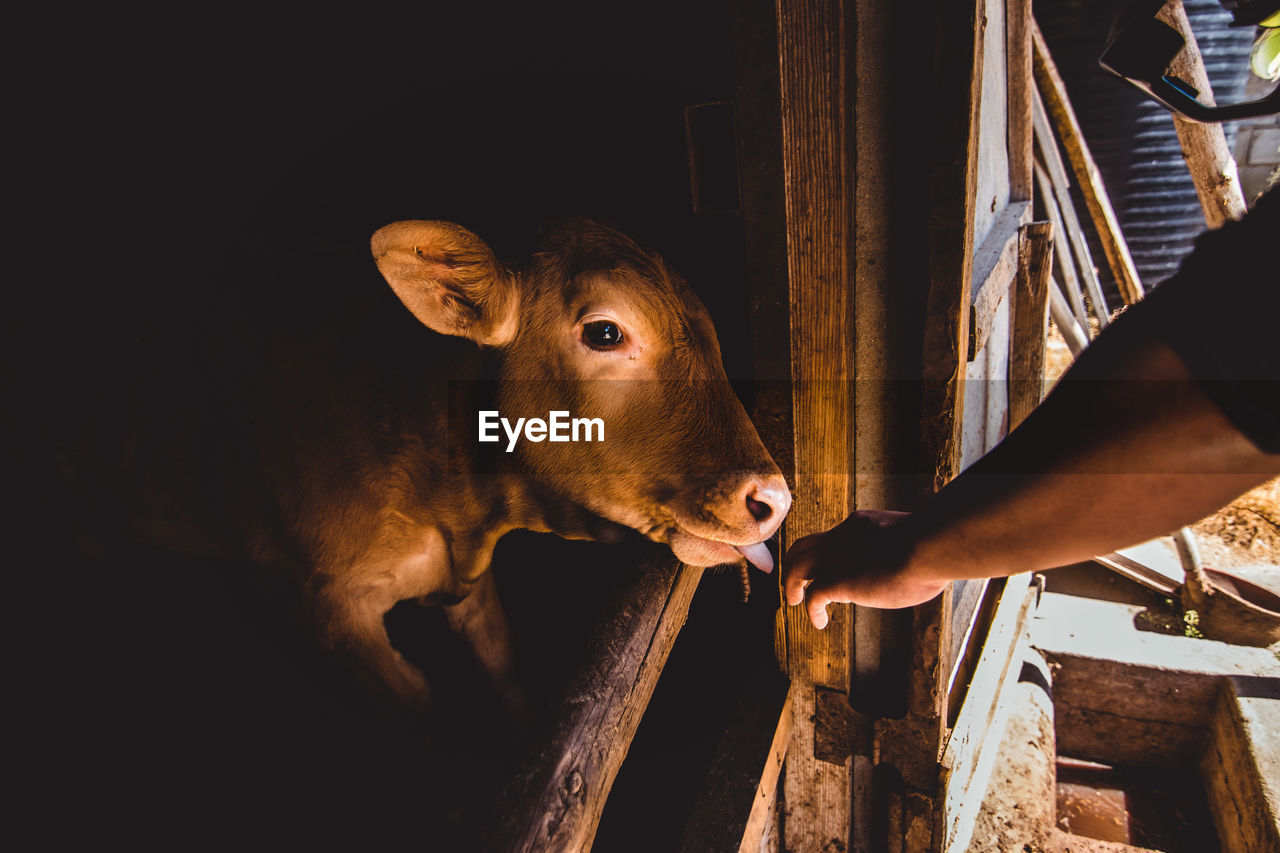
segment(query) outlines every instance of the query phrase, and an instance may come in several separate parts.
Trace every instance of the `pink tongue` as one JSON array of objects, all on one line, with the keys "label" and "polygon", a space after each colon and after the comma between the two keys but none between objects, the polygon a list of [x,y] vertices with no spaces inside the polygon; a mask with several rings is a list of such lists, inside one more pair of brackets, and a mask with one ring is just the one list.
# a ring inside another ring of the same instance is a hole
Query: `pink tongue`
[{"label": "pink tongue", "polygon": [[764,542],[743,546],[738,546],[737,550],[752,564],[765,573],[771,572],[775,566],[773,558]]}]

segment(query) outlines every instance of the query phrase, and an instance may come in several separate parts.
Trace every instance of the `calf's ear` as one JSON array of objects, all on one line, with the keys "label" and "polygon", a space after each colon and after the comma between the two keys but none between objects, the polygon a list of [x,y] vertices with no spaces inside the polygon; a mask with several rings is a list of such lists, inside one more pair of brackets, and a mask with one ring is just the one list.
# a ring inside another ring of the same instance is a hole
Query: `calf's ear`
[{"label": "calf's ear", "polygon": [[451,222],[414,220],[392,223],[375,232],[371,241],[371,250],[379,270],[402,302],[424,325],[440,333],[468,338],[481,346],[502,346],[515,338],[518,322],[518,293],[516,281],[498,263],[491,249],[473,233]]}]

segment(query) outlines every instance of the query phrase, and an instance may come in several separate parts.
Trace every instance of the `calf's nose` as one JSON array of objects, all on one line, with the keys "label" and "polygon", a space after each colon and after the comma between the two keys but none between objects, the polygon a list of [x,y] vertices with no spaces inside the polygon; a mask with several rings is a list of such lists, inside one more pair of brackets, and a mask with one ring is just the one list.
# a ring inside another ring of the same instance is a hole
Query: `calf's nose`
[{"label": "calf's nose", "polygon": [[791,505],[792,498],[784,479],[780,474],[765,476],[758,476],[750,478],[739,493],[750,517],[758,528],[760,541],[767,539],[779,528]]}]

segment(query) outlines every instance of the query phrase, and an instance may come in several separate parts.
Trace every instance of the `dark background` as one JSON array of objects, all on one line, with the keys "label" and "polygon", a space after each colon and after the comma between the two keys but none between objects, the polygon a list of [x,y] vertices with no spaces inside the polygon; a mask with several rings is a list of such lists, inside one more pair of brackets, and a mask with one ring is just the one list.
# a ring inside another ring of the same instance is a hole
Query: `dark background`
[{"label": "dark background", "polygon": [[[731,378],[750,379],[741,221],[692,211],[683,108],[734,97],[733,4],[658,2],[631,6],[363,4],[345,10],[203,7],[115,8],[14,17],[18,66],[11,135],[18,221],[11,229],[7,372],[19,391],[11,465],[23,490],[14,517],[15,705],[20,809],[42,847],[111,840],[142,847],[333,845],[352,841],[365,849],[466,849],[524,741],[433,611],[402,606],[389,619],[395,639],[430,672],[439,705],[428,721],[400,718],[355,691],[301,640],[288,585],[240,564],[161,553],[103,537],[92,516],[112,511],[69,493],[60,480],[58,445],[109,431],[130,415],[122,393],[138,383],[129,354],[141,340],[172,370],[190,355],[182,349],[223,305],[253,301],[251,267],[266,256],[332,249],[363,256],[372,231],[399,218],[446,218],[474,230],[506,261],[520,262],[534,245],[539,224],[567,214],[605,218],[658,251],[695,286],[714,316]],[[638,744],[604,821],[597,850],[667,849],[673,844],[725,719],[725,691],[745,670],[771,658],[773,587],[759,583],[751,606],[739,606],[734,574],[709,575]],[[508,588],[526,688],[545,703],[572,673],[595,610],[625,578],[629,550],[518,533],[501,544],[494,569]]]}]

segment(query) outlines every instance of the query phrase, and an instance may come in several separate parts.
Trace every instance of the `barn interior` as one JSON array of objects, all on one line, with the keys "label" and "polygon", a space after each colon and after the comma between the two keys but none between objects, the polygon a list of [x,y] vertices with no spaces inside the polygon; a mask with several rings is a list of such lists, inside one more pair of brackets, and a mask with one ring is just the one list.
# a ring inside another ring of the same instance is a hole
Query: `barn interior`
[{"label": "barn interior", "polygon": [[[196,28],[166,17],[164,38],[130,20],[80,20],[50,53],[48,91],[64,99],[40,108],[52,132],[45,156],[53,183],[75,193],[74,218],[95,223],[82,244],[106,275],[59,288],[57,346],[45,345],[40,375],[60,389],[40,396],[50,430],[74,433],[124,420],[131,392],[181,396],[191,337],[219,300],[252,300],[258,266],[313,251],[366,260],[371,232],[399,218],[457,221],[483,237],[505,263],[525,263],[544,226],[571,215],[609,222],[658,252],[693,284],[715,319],[727,371],[750,400],[750,330],[743,283],[746,256],[735,188],[716,185],[716,170],[734,169],[733,139],[711,121],[702,212],[692,209],[685,107],[733,100],[737,71],[730,4],[669,4],[603,11],[598,5],[476,7],[389,3],[336,15],[270,8],[206,19]],[[447,630],[438,610],[405,603],[387,620],[397,646],[428,672],[437,700],[431,723],[401,718],[344,681],[299,637],[289,585],[234,563],[136,548],[114,539],[97,494],[75,498],[87,530],[71,538],[51,531],[63,566],[54,645],[78,674],[57,688],[83,698],[65,723],[69,747],[41,739],[80,771],[48,782],[85,811],[56,832],[85,838],[128,827],[139,841],[180,843],[221,837],[367,838],[455,851],[475,845],[506,775],[576,668],[602,613],[650,554],[641,540],[621,549],[513,533],[499,548],[494,570],[502,577],[533,712],[521,727],[508,719],[478,665]],[[686,780],[653,785],[677,811],[697,792],[698,762],[707,763],[738,671],[772,662],[772,590],[765,588],[744,605],[737,571],[707,576],[688,644],[702,662],[673,671],[667,737],[655,736],[651,777]],[[668,845],[647,808],[617,819],[618,844]],[[387,289],[369,263],[370,276],[349,286]]]},{"label": "barn interior", "polygon": [[[995,195],[965,209],[966,161],[984,150],[971,123],[975,20],[1009,14],[986,48],[1024,37],[1030,63],[1029,1],[967,4],[659,2],[640,6],[382,3],[323,13],[270,8],[206,14],[195,24],[174,12],[85,11],[68,28],[44,24],[30,123],[39,129],[32,221],[89,223],[85,234],[53,228],[62,276],[34,297],[49,323],[24,330],[39,447],[81,443],[126,421],[132,395],[183,396],[192,330],[225,305],[252,305],[261,269],[309,253],[363,262],[372,231],[396,219],[443,219],[466,225],[512,264],[533,252],[540,229],[566,215],[602,219],[658,252],[691,283],[713,316],[727,373],[789,481],[811,475],[817,435],[848,429],[846,484],[832,507],[796,512],[785,542],[868,505],[909,510],[1009,428],[1008,402],[978,401],[989,416],[938,426],[957,390],[941,378],[976,362],[966,353],[937,350],[938,282],[967,270],[986,230],[1048,216],[1031,205],[1031,130],[1010,118],[993,131],[1000,149],[1025,132],[1026,163],[1004,153]],[[290,584],[239,562],[146,549],[117,536],[108,488],[63,488],[42,475],[29,535],[46,576],[28,612],[33,710],[28,778],[42,830],[53,844],[127,837],[135,846],[262,845],[498,850],[505,820],[536,794],[520,774],[554,731],[571,693],[650,569],[671,558],[637,536],[621,544],[570,542],[529,532],[501,541],[493,565],[512,623],[529,713],[515,720],[437,610],[406,601],[386,619],[394,644],[430,678],[434,703],[426,719],[403,714],[367,694],[304,639]],[[758,849],[851,849],[898,834],[896,850],[953,849],[938,784],[939,734],[965,722],[949,676],[975,673],[989,637],[1024,629],[1035,583],[956,588],[934,611],[850,612],[828,645],[780,609],[776,576],[751,571],[749,598],[735,567],[702,573],[636,728],[604,783],[589,850],[737,850],[767,761],[778,751],[778,720],[793,706],[812,753],[771,779],[795,824],[757,826]],[[816,352],[812,376],[838,377],[852,395],[801,428],[816,401],[793,397],[794,365]],[[1106,17],[1092,3],[1035,3],[1054,50]],[[846,835],[830,848],[786,835],[808,817],[794,775],[813,764],[813,810],[833,798],[843,816],[812,831]],[[802,275],[866,280],[863,296],[836,304],[825,290],[787,291]],[[804,329],[829,313],[850,352],[828,362]],[[1118,306],[1125,292],[1090,231],[1105,298]],[[798,191],[786,177],[833,166],[836,174]],[[1017,681],[1013,640],[993,684]],[[904,743],[872,769],[870,743]],[[1106,165],[1114,187],[1134,165]],[[386,289],[371,263],[361,286]],[[985,358],[1011,342],[994,331]],[[789,678],[809,685],[806,699],[789,692]],[[1001,71],[996,101],[1016,88]],[[815,245],[793,248],[807,227]],[[814,128],[795,130],[807,109]]]}]

